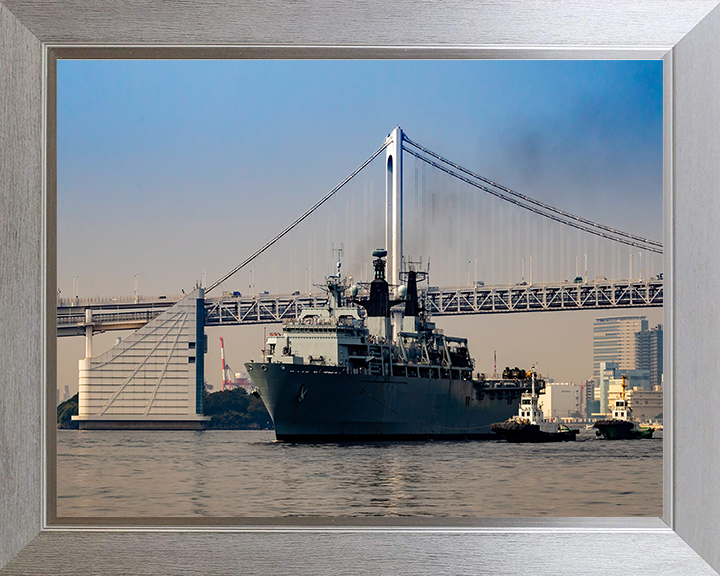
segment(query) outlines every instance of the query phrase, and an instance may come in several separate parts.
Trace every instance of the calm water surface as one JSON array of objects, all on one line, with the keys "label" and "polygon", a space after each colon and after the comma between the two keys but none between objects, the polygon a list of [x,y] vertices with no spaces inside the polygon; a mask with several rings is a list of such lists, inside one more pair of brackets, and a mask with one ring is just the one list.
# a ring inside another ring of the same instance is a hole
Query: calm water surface
[{"label": "calm water surface", "polygon": [[577,442],[550,444],[508,444],[502,441],[430,442],[384,442],[341,444],[292,444],[275,442],[273,431],[212,431],[196,432],[94,431],[58,430],[58,516],[227,516],[254,517],[302,516],[444,516],[448,517],[561,516],[662,516],[662,437],[650,440],[606,441],[595,439],[593,431],[582,430]]}]

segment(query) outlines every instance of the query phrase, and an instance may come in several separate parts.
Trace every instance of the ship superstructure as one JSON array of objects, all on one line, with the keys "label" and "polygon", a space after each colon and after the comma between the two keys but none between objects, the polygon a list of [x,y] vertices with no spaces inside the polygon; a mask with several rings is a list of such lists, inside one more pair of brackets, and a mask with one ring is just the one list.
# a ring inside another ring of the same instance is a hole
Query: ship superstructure
[{"label": "ship superstructure", "polygon": [[[390,298],[390,288],[385,278],[386,250],[373,251],[374,279],[367,287],[368,297],[358,298],[359,288],[342,276],[340,264],[336,275],[329,276],[324,287],[329,294],[326,308],[309,308],[302,311],[297,320],[284,323],[282,333],[271,334],[267,340],[265,362],[246,365],[274,422],[277,440],[335,440],[456,438],[492,438],[491,424],[501,418],[507,418],[517,409],[520,395],[531,387],[530,379],[493,379],[474,373],[474,363],[468,351],[467,339],[447,336],[428,320],[419,299],[418,280],[423,280],[426,274],[411,265],[401,276],[405,283],[396,287],[396,298]],[[403,311],[394,331],[391,316],[399,308]]]}]

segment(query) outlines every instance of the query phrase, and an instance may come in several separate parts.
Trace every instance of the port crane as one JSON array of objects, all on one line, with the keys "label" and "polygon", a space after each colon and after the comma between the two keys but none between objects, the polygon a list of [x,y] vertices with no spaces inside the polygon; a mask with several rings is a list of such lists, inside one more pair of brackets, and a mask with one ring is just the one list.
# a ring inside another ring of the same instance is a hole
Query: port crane
[{"label": "port crane", "polygon": [[238,388],[243,388],[247,393],[252,387],[252,382],[249,378],[241,377],[233,372],[230,366],[225,362],[224,341],[222,337],[219,337],[221,348],[222,376],[222,391],[231,390]]},{"label": "port crane", "polygon": [[224,345],[224,341],[222,337],[219,337],[221,348],[222,376],[223,376],[222,387],[223,391],[232,389],[236,386],[233,375],[233,373],[229,365],[227,365],[225,360]]}]

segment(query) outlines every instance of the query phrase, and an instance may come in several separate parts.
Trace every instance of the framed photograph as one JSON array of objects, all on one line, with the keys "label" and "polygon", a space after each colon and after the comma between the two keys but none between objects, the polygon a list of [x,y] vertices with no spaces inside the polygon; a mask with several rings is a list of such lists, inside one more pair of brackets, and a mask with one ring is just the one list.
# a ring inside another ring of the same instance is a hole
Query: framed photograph
[{"label": "framed photograph", "polygon": [[[185,24],[166,26],[172,19],[165,5],[108,7],[103,11],[68,3],[38,8],[28,1],[0,3],[0,31],[3,42],[0,136],[8,151],[0,167],[3,190],[2,235],[3,336],[2,415],[3,482],[8,489],[2,505],[0,564],[12,572],[40,573],[64,568],[76,574],[105,568],[125,573],[202,571],[263,573],[444,572],[524,573],[523,559],[529,554],[551,559],[537,573],[556,573],[558,569],[601,574],[620,553],[629,572],[650,574],[707,573],[719,568],[716,486],[705,480],[719,476],[720,462],[711,442],[717,391],[709,385],[715,371],[709,359],[718,353],[713,310],[703,305],[717,274],[710,259],[715,241],[713,184],[718,176],[713,154],[717,146],[720,109],[713,96],[720,81],[720,68],[709,49],[719,43],[720,15],[713,2],[668,2],[659,7],[611,4],[599,11],[583,4],[524,8],[519,4],[456,6],[465,16],[457,19],[447,7],[428,5],[419,13],[404,4],[398,8],[415,22],[401,25],[380,17],[382,8],[359,14],[353,6],[327,13],[318,4],[308,13],[236,3],[223,7],[203,5],[179,10]],[[58,54],[65,58],[523,58],[662,59],[664,63],[665,375],[664,507],[662,519],[550,519],[544,520],[440,519],[367,522],[357,519],[227,523],[211,526],[157,519],[146,522],[99,521],[69,528],[57,522],[55,478],[55,389],[56,321],[56,119],[56,67]],[[551,35],[538,31],[537,21],[566,22]],[[505,30],[511,25],[518,31],[510,43]],[[379,552],[368,558],[368,548]]]},{"label": "framed photograph", "polygon": [[[662,369],[663,185],[662,60],[170,60],[67,59],[57,50],[57,99],[58,411],[66,415],[59,424],[56,479],[58,523],[82,523],[85,517],[187,518],[208,523],[219,517],[390,517],[528,517],[662,516]],[[623,373],[637,429],[649,442],[598,443],[594,423],[620,398]],[[204,320],[198,325],[193,292],[203,286]],[[627,340],[607,350],[607,337],[625,329]],[[388,191],[402,209],[385,215]],[[637,357],[636,331],[647,341],[645,355]],[[238,485],[236,496],[218,487]],[[382,294],[400,303],[387,308]]]}]

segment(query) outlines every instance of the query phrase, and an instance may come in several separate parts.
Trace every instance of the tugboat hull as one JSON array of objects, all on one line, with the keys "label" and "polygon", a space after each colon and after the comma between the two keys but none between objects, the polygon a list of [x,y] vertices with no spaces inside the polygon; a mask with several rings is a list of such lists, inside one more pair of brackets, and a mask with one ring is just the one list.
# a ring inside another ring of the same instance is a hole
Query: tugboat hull
[{"label": "tugboat hull", "polygon": [[513,421],[505,421],[507,422],[496,423],[491,426],[491,430],[504,438],[511,443],[540,443],[570,441],[575,441],[579,430],[563,430],[556,432],[548,432],[542,431],[538,425]]},{"label": "tugboat hull", "polygon": [[597,434],[602,436],[606,439],[612,440],[623,439],[637,439],[652,438],[654,428],[640,429],[636,428],[632,422],[622,420],[612,419],[610,420],[601,420],[596,422],[594,426],[597,430]]}]

